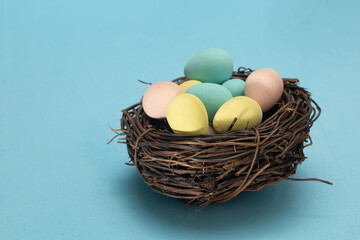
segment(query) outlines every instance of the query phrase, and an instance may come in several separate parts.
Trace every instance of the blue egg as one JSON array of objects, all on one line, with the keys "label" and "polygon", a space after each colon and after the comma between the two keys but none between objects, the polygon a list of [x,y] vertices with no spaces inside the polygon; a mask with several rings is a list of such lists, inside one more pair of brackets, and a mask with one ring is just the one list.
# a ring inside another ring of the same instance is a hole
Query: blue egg
[{"label": "blue egg", "polygon": [[211,48],[199,53],[191,58],[186,64],[184,70],[185,75],[187,79],[192,80],[198,80],[202,82],[216,83],[221,84],[232,76],[233,70],[233,61],[229,53],[222,49],[215,48]]},{"label": "blue egg", "polygon": [[223,86],[229,90],[232,94],[233,97],[240,96],[244,96],[245,81],[241,79],[231,79],[226,81],[221,85]]},{"label": "blue egg", "polygon": [[212,123],[214,117],[218,109],[227,101],[232,98],[232,95],[230,91],[226,88],[218,84],[210,83],[200,83],[202,84],[197,84],[190,87],[185,92],[196,96],[203,102],[208,114],[209,122]]}]

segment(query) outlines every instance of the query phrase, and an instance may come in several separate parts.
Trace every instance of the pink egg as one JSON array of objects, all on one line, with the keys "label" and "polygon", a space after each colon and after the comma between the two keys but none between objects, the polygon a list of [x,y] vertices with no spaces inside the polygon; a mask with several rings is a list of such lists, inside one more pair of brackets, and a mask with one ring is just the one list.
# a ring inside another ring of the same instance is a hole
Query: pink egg
[{"label": "pink egg", "polygon": [[265,68],[256,70],[249,75],[246,80],[244,92],[245,96],[247,96],[255,100],[260,106],[264,112],[269,110],[278,102],[281,97],[283,92],[284,86],[282,78],[278,72],[272,69],[268,68]]},{"label": "pink egg", "polygon": [[161,119],[166,117],[166,113],[167,107],[171,99],[180,93],[184,93],[181,87],[173,82],[162,81],[151,85],[152,86],[148,87],[144,94],[142,101],[143,108],[145,112],[149,117],[157,119]]}]

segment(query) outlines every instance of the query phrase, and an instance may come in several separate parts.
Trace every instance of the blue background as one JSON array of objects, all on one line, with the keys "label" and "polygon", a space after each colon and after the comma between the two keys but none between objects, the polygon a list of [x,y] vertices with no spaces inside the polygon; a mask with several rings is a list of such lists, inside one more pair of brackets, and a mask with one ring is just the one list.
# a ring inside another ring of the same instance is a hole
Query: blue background
[{"label": "blue background", "polygon": [[[0,239],[185,239],[325,239],[354,239],[360,235],[359,178],[359,118],[360,32],[359,1],[110,1],[1,1],[0,6]],[[124,145],[105,143],[113,136],[107,125],[118,127],[122,109],[138,101],[147,87],[136,80],[152,82],[171,80],[182,75],[185,63],[193,55],[209,47],[223,48],[232,55],[236,67],[244,66],[253,68],[272,67],[286,77],[298,77],[301,81],[301,85],[309,89],[324,111],[311,130],[314,145],[306,149],[307,160],[300,166],[295,178],[317,177],[334,182],[333,186],[315,182],[295,182],[285,181],[255,193],[242,193],[238,198],[223,204],[209,206],[199,212],[177,200],[154,193],[143,183],[135,168],[126,166],[129,159]]]}]

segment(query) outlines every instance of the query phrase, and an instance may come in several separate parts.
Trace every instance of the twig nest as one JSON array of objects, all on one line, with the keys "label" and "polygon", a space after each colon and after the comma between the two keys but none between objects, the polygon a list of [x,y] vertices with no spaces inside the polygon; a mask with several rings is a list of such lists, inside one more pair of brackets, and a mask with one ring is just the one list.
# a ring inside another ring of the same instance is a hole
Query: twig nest
[{"label": "twig nest", "polygon": [[[312,144],[309,134],[310,129],[314,122],[319,116],[321,109],[311,97],[310,93],[298,85],[298,80],[283,78],[282,82],[284,87],[280,97],[273,108],[263,114],[262,122],[254,128],[245,130],[238,130],[217,134],[210,134],[190,135],[173,133],[166,119],[153,119],[146,114],[140,102],[122,111],[121,130],[125,136],[128,152],[132,163],[137,168],[147,185],[155,191],[171,197],[183,200],[190,204],[197,204],[203,207],[209,204],[225,202],[235,197],[243,191],[257,191],[283,180],[294,174],[298,165],[306,158],[303,151],[304,147]],[[235,73],[231,77],[246,80],[249,72],[247,68]],[[187,78],[183,77],[172,81],[178,84],[185,82]]]}]

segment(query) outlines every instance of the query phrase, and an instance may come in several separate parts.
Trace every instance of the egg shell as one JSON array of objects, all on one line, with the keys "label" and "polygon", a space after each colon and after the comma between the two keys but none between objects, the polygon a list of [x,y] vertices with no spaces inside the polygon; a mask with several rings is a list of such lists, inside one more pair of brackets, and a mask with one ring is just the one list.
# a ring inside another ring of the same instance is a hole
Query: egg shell
[{"label": "egg shell", "polygon": [[179,94],[184,93],[184,92],[180,86],[172,82],[165,81],[161,81],[153,84],[147,88],[144,94],[142,101],[142,105],[145,112],[149,117],[157,119],[161,119],[166,117],[166,113],[167,109],[169,103],[172,98]]},{"label": "egg shell", "polygon": [[212,122],[215,114],[220,107],[227,101],[232,98],[232,95],[230,91],[226,88],[218,84],[210,83],[202,83],[200,84],[194,85],[188,88],[186,92],[187,93],[192,94],[198,97],[203,103],[204,104],[208,114],[209,122]]},{"label": "egg shell", "polygon": [[262,110],[258,103],[254,100],[248,97],[244,96],[239,96],[231,99],[222,105],[220,109],[217,112],[214,118],[213,123],[213,127],[217,133],[225,133],[229,128],[236,117],[237,119],[231,130],[242,130],[254,128],[256,126],[261,123],[262,119]]},{"label": "egg shell", "polygon": [[201,83],[200,81],[196,80],[189,80],[187,81],[186,81],[182,83],[179,85],[183,90],[185,93],[187,89],[192,86],[197,84]]},{"label": "egg shell", "polygon": [[192,57],[186,64],[184,70],[185,75],[187,79],[191,79],[198,80],[204,82],[216,83],[220,84],[227,80],[231,78],[233,71],[233,61],[229,53],[222,49],[215,48],[211,48],[203,51]]},{"label": "egg shell", "polygon": [[232,93],[233,97],[239,96],[243,96],[244,95],[245,81],[241,79],[230,79],[226,81],[221,85],[225,87]]},{"label": "egg shell", "polygon": [[208,134],[208,118],[206,110],[204,105],[199,98],[191,94],[184,93],[176,96],[171,100],[168,106],[167,111],[167,120],[170,126],[174,133],[188,134],[192,135],[201,134]]},{"label": "egg shell", "polygon": [[245,95],[257,101],[260,106],[264,112],[269,110],[278,102],[282,95],[284,87],[284,84],[282,78],[278,72],[273,69],[269,68],[264,68],[256,70],[249,75],[246,80],[245,87],[245,92],[244,90]]}]

